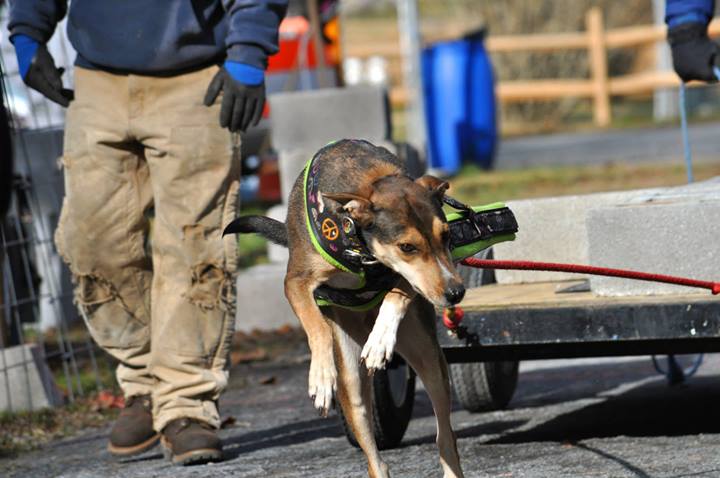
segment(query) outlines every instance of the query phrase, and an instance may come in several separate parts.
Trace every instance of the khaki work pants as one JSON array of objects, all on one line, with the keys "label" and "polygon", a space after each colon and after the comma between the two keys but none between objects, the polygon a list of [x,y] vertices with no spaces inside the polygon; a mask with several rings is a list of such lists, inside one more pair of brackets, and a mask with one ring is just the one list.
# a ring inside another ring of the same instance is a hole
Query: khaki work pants
[{"label": "khaki work pants", "polygon": [[[153,400],[154,428],[160,432],[169,421],[183,417],[194,418],[219,428],[217,399],[227,385],[229,348],[234,326],[234,276],[236,265],[236,247],[234,237],[221,238],[222,228],[235,217],[240,173],[239,158],[233,160],[230,133],[218,125],[219,102],[208,108],[202,102],[206,89],[218,67],[172,77],[121,75],[79,68],[75,71],[75,98],[67,113],[63,160],[66,194],[55,239],[59,251],[71,269],[76,286],[75,299],[94,339],[101,347],[120,361],[116,377],[126,397],[151,393]],[[150,221],[150,210],[154,208],[154,220]]]}]

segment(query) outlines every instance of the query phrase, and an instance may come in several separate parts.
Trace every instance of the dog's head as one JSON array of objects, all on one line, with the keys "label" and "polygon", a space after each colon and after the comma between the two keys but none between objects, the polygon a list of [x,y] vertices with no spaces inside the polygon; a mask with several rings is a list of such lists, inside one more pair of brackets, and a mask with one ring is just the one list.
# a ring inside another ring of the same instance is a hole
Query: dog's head
[{"label": "dog's head", "polygon": [[450,185],[446,182],[432,176],[424,176],[414,181],[403,175],[384,176],[373,183],[367,190],[360,193],[323,193],[324,197],[338,201],[359,227],[370,250],[379,261],[405,278],[418,292],[435,305],[441,307],[456,304],[463,298],[465,289],[452,260],[449,248],[449,228],[442,209],[442,197]]}]

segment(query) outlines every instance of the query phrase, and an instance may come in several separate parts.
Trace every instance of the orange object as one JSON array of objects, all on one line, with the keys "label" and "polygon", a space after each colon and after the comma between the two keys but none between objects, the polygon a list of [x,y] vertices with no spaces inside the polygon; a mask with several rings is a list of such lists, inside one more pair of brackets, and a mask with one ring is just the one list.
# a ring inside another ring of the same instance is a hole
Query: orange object
[{"label": "orange object", "polygon": [[[297,63],[302,57],[305,61],[303,67],[312,69],[318,67],[313,42],[309,40],[310,24],[304,17],[298,17],[286,17],[280,25],[280,33],[279,52],[268,59],[268,73],[277,73],[288,72],[297,67]],[[335,35],[339,41],[339,26],[333,21],[327,23],[325,30],[333,34],[329,38],[333,39],[333,43],[324,45],[325,60],[328,66],[336,66],[339,60],[337,43],[334,39]],[[304,51],[300,50],[304,44]],[[303,39],[304,35],[308,37]]]}]

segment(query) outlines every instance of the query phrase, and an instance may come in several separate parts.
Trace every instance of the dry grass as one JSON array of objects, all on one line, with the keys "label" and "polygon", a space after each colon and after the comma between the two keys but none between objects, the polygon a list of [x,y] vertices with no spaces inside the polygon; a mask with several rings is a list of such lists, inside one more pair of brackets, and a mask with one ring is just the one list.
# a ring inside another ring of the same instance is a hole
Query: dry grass
[{"label": "dry grass", "polygon": [[[686,174],[684,166],[680,164],[658,163],[611,163],[606,165],[553,167],[537,168],[521,170],[495,171],[487,172],[470,165],[466,166],[456,178],[451,181],[450,193],[455,197],[470,204],[476,205],[508,200],[580,194],[681,185],[686,183]],[[694,164],[694,174],[697,181],[720,175],[720,162]]]},{"label": "dry grass", "polygon": [[78,400],[71,405],[55,408],[29,412],[5,413],[0,413],[0,458],[13,455],[36,448],[55,439],[75,434],[88,428],[104,426],[118,414],[117,408],[105,408],[98,405],[97,396],[94,395],[88,398]]},{"label": "dry grass", "polygon": [[[421,36],[427,41],[436,38],[447,38],[449,32],[459,35],[485,26],[491,35],[502,35],[585,31],[585,13],[593,6],[599,6],[603,12],[606,29],[653,23],[651,0],[506,0],[501,2],[494,0],[452,0],[441,2],[433,0],[420,0]],[[567,128],[569,124],[590,124],[592,117],[589,99],[567,98],[555,101],[540,101],[503,105],[499,109],[500,123],[504,132],[547,132]],[[589,78],[589,65],[586,51],[568,50],[549,53],[499,53],[492,56],[497,81],[549,78]],[[392,7],[367,13],[359,10],[345,17],[343,25],[345,45],[375,45],[398,44],[397,21]],[[639,49],[612,49],[608,55],[609,75],[621,75],[647,68],[654,63],[654,48]],[[390,79],[394,85],[402,82],[399,62],[389,58]]]}]

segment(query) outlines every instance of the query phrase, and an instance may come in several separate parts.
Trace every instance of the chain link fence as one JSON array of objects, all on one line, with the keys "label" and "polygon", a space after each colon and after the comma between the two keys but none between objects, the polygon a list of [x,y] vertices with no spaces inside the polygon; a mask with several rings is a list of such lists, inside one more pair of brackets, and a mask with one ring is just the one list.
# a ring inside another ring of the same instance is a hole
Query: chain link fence
[{"label": "chain link fence", "polygon": [[[13,47],[9,41],[7,7],[0,6],[0,60],[2,64],[2,99],[9,113],[14,157],[0,159],[14,162],[14,177],[5,179],[11,189],[11,201],[8,213],[0,220],[0,411],[30,410],[62,404],[101,387],[101,370],[107,371],[111,369],[107,356],[98,352],[74,306],[69,272],[58,255],[52,239],[64,195],[63,178],[58,159],[62,153],[62,134],[64,122],[64,109],[24,86],[19,73]],[[64,21],[48,44],[48,48],[57,65],[65,68],[64,83],[72,86],[72,64],[74,53],[67,39]]]}]

